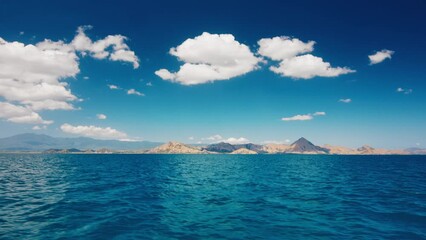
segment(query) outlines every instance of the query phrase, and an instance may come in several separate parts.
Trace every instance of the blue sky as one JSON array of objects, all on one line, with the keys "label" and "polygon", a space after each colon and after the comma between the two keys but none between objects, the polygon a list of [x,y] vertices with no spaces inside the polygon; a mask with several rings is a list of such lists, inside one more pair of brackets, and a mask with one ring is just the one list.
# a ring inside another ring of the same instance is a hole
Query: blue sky
[{"label": "blue sky", "polygon": [[[425,50],[426,30],[426,3],[422,1],[406,1],[402,3],[383,1],[265,1],[257,4],[244,1],[156,1],[152,4],[133,1],[71,1],[67,3],[50,1],[2,1],[0,8],[0,37],[8,54],[0,54],[0,69],[13,69],[9,73],[0,75],[0,138],[26,132],[44,133],[54,136],[89,136],[97,138],[162,141],[175,140],[189,143],[222,141],[263,143],[293,141],[303,136],[317,144],[343,145],[353,147],[369,144],[375,147],[400,148],[426,145],[426,92]],[[54,44],[55,50],[68,55],[62,61],[44,56]],[[372,65],[369,57],[383,50],[390,50],[382,60]],[[96,41],[106,40],[108,34],[116,45],[108,45],[100,51],[95,46]],[[72,43],[76,36],[90,38],[92,45]],[[22,49],[31,44],[38,47],[34,56]],[[172,76],[162,78],[154,72],[164,68]],[[185,63],[193,69],[187,73],[179,70]],[[260,39],[267,39],[263,47],[272,51],[261,51]],[[45,82],[57,88],[36,88]],[[207,65],[207,70],[217,71],[212,74],[200,69],[201,65]],[[297,115],[304,120],[283,121]],[[40,45],[46,39],[60,43]],[[80,35],[76,32],[79,27],[88,25],[93,28],[83,28]],[[287,50],[285,43],[297,43],[301,46],[289,46]],[[310,64],[307,55],[312,56],[317,62]],[[202,76],[197,78],[191,75],[198,70]],[[37,91],[44,91],[41,98],[34,95]],[[98,119],[97,114],[104,114],[107,119]],[[323,63],[330,63],[330,67],[324,70]],[[270,66],[276,67],[278,73],[271,71]],[[120,89],[110,89],[109,85],[115,85]],[[25,60],[39,58],[33,63]],[[173,54],[169,52],[171,48],[177,48]],[[315,42],[309,50],[309,41]],[[233,37],[229,44],[224,40]],[[346,104],[341,99],[351,99]],[[309,71],[314,63],[316,69]],[[294,50],[296,54],[285,54]]]}]

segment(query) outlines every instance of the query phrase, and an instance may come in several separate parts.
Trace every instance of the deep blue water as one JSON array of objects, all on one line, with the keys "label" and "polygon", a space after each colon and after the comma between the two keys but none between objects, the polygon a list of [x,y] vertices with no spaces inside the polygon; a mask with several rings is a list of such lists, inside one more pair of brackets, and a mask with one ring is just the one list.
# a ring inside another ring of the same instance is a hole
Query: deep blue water
[{"label": "deep blue water", "polygon": [[0,154],[0,239],[204,239],[426,239],[426,156],[329,156],[307,155],[56,155]]}]

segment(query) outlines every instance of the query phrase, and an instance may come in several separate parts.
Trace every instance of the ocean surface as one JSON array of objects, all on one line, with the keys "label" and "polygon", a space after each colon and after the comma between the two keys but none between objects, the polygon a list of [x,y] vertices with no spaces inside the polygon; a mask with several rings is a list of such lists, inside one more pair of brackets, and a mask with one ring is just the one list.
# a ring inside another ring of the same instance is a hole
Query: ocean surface
[{"label": "ocean surface", "polygon": [[0,154],[0,239],[426,239],[426,156],[333,156],[311,155],[78,155]]}]

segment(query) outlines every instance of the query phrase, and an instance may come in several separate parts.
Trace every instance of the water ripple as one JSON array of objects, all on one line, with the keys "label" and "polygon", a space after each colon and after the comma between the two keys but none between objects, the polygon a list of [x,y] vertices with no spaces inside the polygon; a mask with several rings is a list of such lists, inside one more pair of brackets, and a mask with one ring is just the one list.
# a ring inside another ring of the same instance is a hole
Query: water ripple
[{"label": "water ripple", "polygon": [[52,155],[0,154],[0,239],[78,239],[82,238],[105,239],[356,239],[426,239],[426,158],[422,156],[337,156],[269,155],[246,156],[230,155]]}]

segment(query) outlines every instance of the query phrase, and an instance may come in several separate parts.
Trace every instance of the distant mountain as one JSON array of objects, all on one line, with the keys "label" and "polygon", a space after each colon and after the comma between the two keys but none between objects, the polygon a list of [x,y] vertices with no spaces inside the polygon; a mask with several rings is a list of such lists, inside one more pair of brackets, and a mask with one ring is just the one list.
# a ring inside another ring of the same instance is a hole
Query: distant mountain
[{"label": "distant mountain", "polygon": [[258,153],[267,153],[264,150],[262,145],[252,144],[254,143],[241,144],[231,145],[233,144],[222,142],[219,143],[211,144],[206,147],[202,148],[205,150],[210,152],[223,153],[230,153],[242,148],[257,152]]},{"label": "distant mountain", "polygon": [[272,144],[267,144],[263,146],[262,150],[267,153],[274,154],[285,153],[290,147],[290,145],[283,144],[279,144],[271,143]]},{"label": "distant mountain", "polygon": [[246,148],[240,148],[230,153],[231,154],[259,154],[256,151],[250,150]]},{"label": "distant mountain", "polygon": [[207,145],[209,146],[203,148],[204,150],[212,152],[223,153],[230,153],[236,150],[237,148],[233,145],[228,143],[222,142],[214,144]]},{"label": "distant mountain", "polygon": [[161,143],[145,141],[133,142],[128,142],[113,140],[101,140],[83,137],[73,138],[57,138],[42,134],[37,134],[27,133],[4,138],[0,138],[0,150],[7,151],[42,151],[50,149],[72,149],[72,148],[84,150],[89,149],[100,149],[102,148],[114,150],[146,150],[161,145]]},{"label": "distant mountain", "polygon": [[323,146],[323,148],[327,149],[329,154],[336,154],[344,155],[357,154],[361,154],[356,150],[351,148],[339,146],[334,146],[326,144],[326,145]]},{"label": "distant mountain", "polygon": [[406,152],[410,154],[426,154],[426,149],[418,148],[408,148],[404,150]]},{"label": "distant mountain", "polygon": [[237,150],[242,148],[253,151],[257,153],[267,153],[264,150],[262,145],[255,144],[251,143],[246,143],[248,144],[240,144],[234,145],[236,149]]},{"label": "distant mountain", "polygon": [[288,153],[301,153],[320,154],[324,154],[328,153],[328,149],[323,148],[315,145],[306,139],[302,137],[290,145],[290,147],[285,151]]},{"label": "distant mountain", "polygon": [[426,155],[426,149],[418,148],[409,148],[402,150],[392,150],[376,148],[365,145],[357,149],[338,146],[326,145],[322,147],[315,145],[303,137],[299,139],[290,145],[278,144],[274,144],[260,145],[251,143],[235,145],[223,142],[209,145],[205,147],[188,145],[176,142],[171,142],[161,145],[163,143],[145,141],[135,142],[128,142],[113,140],[100,140],[82,137],[74,138],[59,138],[48,136],[49,135],[27,133],[5,138],[0,138],[0,151],[38,151],[48,153],[149,153],[200,154],[226,153],[243,154],[263,153],[274,154],[298,153],[299,154],[334,154],[343,155],[347,154],[360,155],[387,155],[394,154],[398,155],[411,154],[421,154]]},{"label": "distant mountain", "polygon": [[206,153],[206,152],[199,149],[199,148],[187,145],[182,143],[176,142],[169,142],[167,143],[162,145],[154,148],[148,151],[147,153],[158,154],[158,153],[165,154],[197,154]]}]

